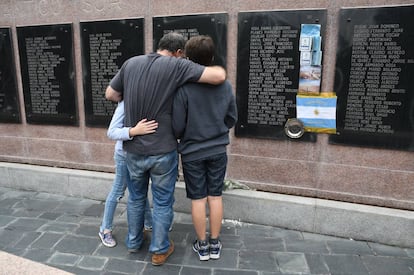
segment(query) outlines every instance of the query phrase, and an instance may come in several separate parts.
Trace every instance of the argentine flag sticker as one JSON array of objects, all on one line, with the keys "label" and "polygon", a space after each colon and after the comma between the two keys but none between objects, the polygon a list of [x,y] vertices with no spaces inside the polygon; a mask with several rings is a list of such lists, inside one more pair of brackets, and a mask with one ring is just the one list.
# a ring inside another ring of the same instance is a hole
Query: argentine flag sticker
[{"label": "argentine flag sticker", "polygon": [[330,133],[336,133],[336,106],[337,98],[335,95],[323,96],[311,96],[297,95],[296,98],[297,118],[304,124],[305,131],[309,132]]}]

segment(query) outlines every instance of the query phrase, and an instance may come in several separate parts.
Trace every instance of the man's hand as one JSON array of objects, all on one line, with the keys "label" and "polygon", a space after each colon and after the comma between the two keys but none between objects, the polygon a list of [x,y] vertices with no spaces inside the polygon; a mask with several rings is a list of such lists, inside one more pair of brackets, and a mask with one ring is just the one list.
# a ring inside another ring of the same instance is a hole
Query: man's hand
[{"label": "man's hand", "polygon": [[154,133],[158,127],[158,122],[157,122],[154,120],[148,121],[147,119],[143,119],[137,123],[136,126],[133,127],[129,129],[129,133],[130,137],[133,137],[138,135],[142,135]]}]

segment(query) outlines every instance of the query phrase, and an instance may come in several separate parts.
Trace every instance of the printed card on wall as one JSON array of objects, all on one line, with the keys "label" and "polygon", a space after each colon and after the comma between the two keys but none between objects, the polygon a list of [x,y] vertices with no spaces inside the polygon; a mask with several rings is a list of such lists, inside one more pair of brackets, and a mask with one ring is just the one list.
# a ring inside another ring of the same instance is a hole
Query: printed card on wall
[{"label": "printed card on wall", "polygon": [[309,95],[318,95],[320,91],[321,79],[321,64],[322,60],[321,41],[321,32],[320,34],[321,24],[302,24],[301,26],[300,43],[299,47],[300,55],[300,64],[299,81],[298,94]]}]

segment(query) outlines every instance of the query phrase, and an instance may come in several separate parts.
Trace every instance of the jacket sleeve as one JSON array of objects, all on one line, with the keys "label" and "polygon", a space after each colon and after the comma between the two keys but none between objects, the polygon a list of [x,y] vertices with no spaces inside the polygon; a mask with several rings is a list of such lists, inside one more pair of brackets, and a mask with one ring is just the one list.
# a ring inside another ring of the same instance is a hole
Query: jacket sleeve
[{"label": "jacket sleeve", "polygon": [[125,102],[121,101],[116,108],[114,113],[107,131],[107,135],[109,139],[115,140],[119,140],[123,141],[125,140],[129,140],[133,139],[129,136],[129,131],[130,127],[123,127],[124,122],[124,103]]},{"label": "jacket sleeve", "polygon": [[178,139],[182,138],[184,134],[186,126],[187,118],[187,102],[185,94],[183,88],[180,88],[177,92],[174,98],[173,104],[172,117],[172,126],[175,137]]}]

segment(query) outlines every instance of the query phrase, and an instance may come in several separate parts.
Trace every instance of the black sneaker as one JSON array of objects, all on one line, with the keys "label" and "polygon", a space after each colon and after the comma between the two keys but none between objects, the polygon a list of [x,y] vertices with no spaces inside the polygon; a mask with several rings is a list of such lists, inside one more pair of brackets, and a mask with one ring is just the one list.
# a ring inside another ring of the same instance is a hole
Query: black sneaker
[{"label": "black sneaker", "polygon": [[209,257],[212,259],[219,259],[220,257],[222,246],[221,242],[218,238],[216,239],[210,239],[209,241],[210,249],[210,253]]},{"label": "black sneaker", "polygon": [[209,247],[209,243],[206,241],[201,241],[195,240],[192,246],[194,252],[195,252],[198,254],[200,261],[204,261],[209,260],[210,256]]}]

